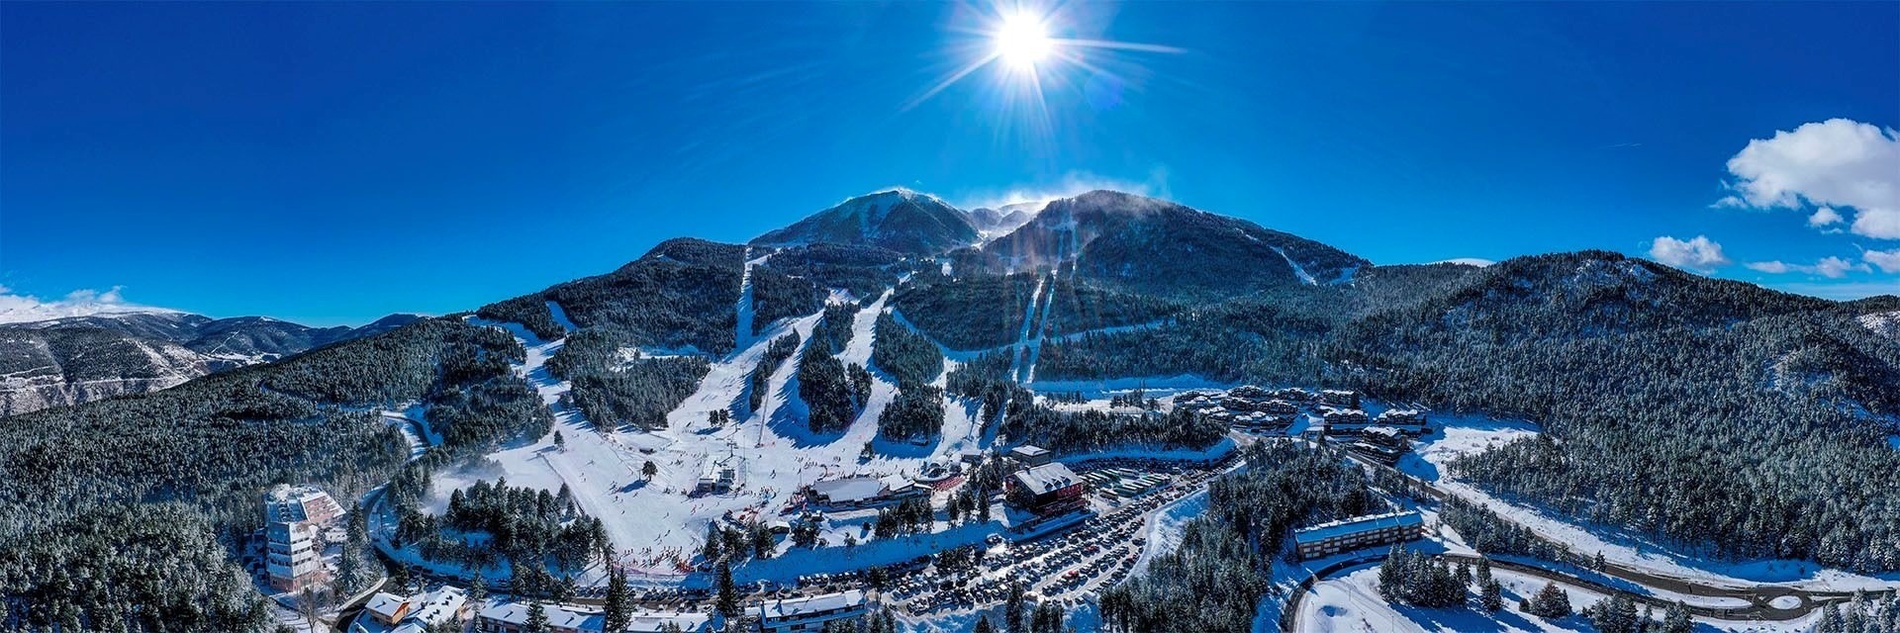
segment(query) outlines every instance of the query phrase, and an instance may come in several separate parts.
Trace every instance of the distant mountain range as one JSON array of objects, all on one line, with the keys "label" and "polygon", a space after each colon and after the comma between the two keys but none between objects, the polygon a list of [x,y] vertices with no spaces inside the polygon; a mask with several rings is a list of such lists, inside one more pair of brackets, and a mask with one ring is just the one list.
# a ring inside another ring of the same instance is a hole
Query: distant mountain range
[{"label": "distant mountain range", "polygon": [[0,415],[13,415],[52,406],[74,404],[105,397],[164,389],[216,371],[270,361],[321,346],[387,332],[422,318],[414,315],[395,314],[361,327],[311,327],[267,317],[214,318],[175,311],[123,312],[0,325]]}]

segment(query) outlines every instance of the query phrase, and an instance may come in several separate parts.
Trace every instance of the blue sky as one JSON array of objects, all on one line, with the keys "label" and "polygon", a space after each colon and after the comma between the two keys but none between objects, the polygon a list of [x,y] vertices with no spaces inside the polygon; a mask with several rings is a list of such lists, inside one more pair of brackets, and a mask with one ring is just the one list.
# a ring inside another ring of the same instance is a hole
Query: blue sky
[{"label": "blue sky", "polygon": [[127,301],[223,316],[263,314],[318,324],[359,323],[393,311],[448,313],[614,268],[670,236],[742,241],[855,194],[900,184],[965,204],[1100,185],[1134,189],[1327,242],[1384,264],[1599,248],[1655,257],[1712,274],[1833,297],[1900,291],[1900,177],[1900,3],[1580,3],[1424,4],[1158,3],[1040,7],[1055,38],[1153,44],[1170,50],[1060,48],[1087,64],[1040,63],[1040,100],[1007,64],[990,64],[920,101],[948,73],[987,52],[991,5],[908,3],[501,3],[0,4],[0,294],[13,301]]}]

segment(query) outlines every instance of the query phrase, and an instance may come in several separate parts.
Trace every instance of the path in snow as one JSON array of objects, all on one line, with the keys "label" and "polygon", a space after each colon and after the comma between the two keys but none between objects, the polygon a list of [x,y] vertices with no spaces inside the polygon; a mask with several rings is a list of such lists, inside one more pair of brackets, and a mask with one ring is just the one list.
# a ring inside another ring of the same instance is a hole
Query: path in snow
[{"label": "path in snow", "polygon": [[1537,433],[1535,426],[1524,422],[1498,420],[1482,416],[1456,416],[1433,413],[1432,419],[1437,431],[1420,440],[1398,466],[1403,472],[1432,482],[1443,491],[1487,507],[1510,520],[1526,526],[1541,535],[1566,544],[1575,552],[1602,553],[1606,560],[1645,572],[1716,585],[1742,588],[1764,583],[1784,584],[1809,590],[1850,590],[1900,587],[1900,572],[1871,576],[1824,568],[1811,561],[1787,560],[1723,561],[1711,556],[1679,551],[1615,529],[1599,527],[1586,528],[1565,517],[1504,500],[1474,486],[1449,476],[1448,463],[1456,457]]}]

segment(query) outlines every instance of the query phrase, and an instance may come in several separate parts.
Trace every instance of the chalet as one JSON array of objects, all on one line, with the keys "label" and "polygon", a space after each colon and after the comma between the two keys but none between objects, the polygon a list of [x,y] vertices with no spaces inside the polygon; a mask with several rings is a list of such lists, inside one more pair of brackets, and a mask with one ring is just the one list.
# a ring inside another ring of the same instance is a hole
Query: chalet
[{"label": "chalet", "polygon": [[1320,398],[1323,404],[1331,405],[1337,407],[1352,409],[1357,409],[1361,406],[1359,394],[1355,391],[1345,390],[1325,390],[1321,392]]},{"label": "chalet", "polygon": [[1048,449],[1026,444],[1012,448],[1009,452],[1010,458],[1015,461],[1019,468],[1029,468],[1043,465],[1051,462],[1053,455]]},{"label": "chalet", "polygon": [[859,617],[868,611],[864,592],[855,589],[837,593],[798,598],[769,600],[759,605],[759,632],[764,633],[786,633],[821,630],[827,622]]},{"label": "chalet", "polygon": [[1271,414],[1288,415],[1293,415],[1299,413],[1299,407],[1293,403],[1285,400],[1276,399],[1266,401],[1259,406],[1257,410],[1263,412]]},{"label": "chalet", "polygon": [[1428,422],[1424,412],[1416,409],[1390,409],[1381,413],[1374,421],[1379,425],[1395,428],[1409,435],[1415,436],[1424,434],[1428,429]]},{"label": "chalet", "polygon": [[349,633],[425,633],[433,627],[440,627],[448,623],[458,623],[468,618],[471,607],[465,590],[452,586],[444,586],[433,591],[406,597],[382,591],[374,595],[349,629]]},{"label": "chalet", "polygon": [[1298,555],[1303,559],[1315,559],[1351,550],[1419,539],[1423,535],[1424,523],[1421,514],[1411,511],[1363,516],[1301,529],[1293,532]]},{"label": "chalet", "polygon": [[1396,428],[1388,426],[1373,426],[1365,429],[1355,443],[1349,447],[1354,452],[1388,465],[1395,465],[1403,454],[1410,450],[1410,443],[1405,433]]},{"label": "chalet", "polygon": [[1269,397],[1296,403],[1310,403],[1319,399],[1319,395],[1309,390],[1300,388],[1286,388],[1282,389],[1277,389],[1268,393]]},{"label": "chalet", "polygon": [[1008,484],[1007,497],[1011,504],[1022,509],[1039,514],[1054,514],[1076,509],[1086,505],[1084,494],[1086,483],[1065,465],[1060,463],[1051,463],[1019,471],[1014,474]]},{"label": "chalet", "polygon": [[1370,419],[1363,411],[1355,409],[1343,409],[1327,408],[1322,410],[1322,418],[1328,435],[1347,435],[1356,434],[1366,429],[1371,423]]}]

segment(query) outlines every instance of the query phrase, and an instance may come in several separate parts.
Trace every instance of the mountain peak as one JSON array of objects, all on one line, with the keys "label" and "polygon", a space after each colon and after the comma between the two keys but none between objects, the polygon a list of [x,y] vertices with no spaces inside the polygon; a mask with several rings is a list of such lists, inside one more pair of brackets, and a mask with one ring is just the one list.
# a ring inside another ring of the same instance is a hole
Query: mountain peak
[{"label": "mountain peak", "polygon": [[935,255],[974,243],[980,235],[967,214],[935,196],[898,187],[851,198],[807,217],[787,227],[770,232],[752,241],[753,245],[782,246],[825,243],[874,246],[908,254]]}]

